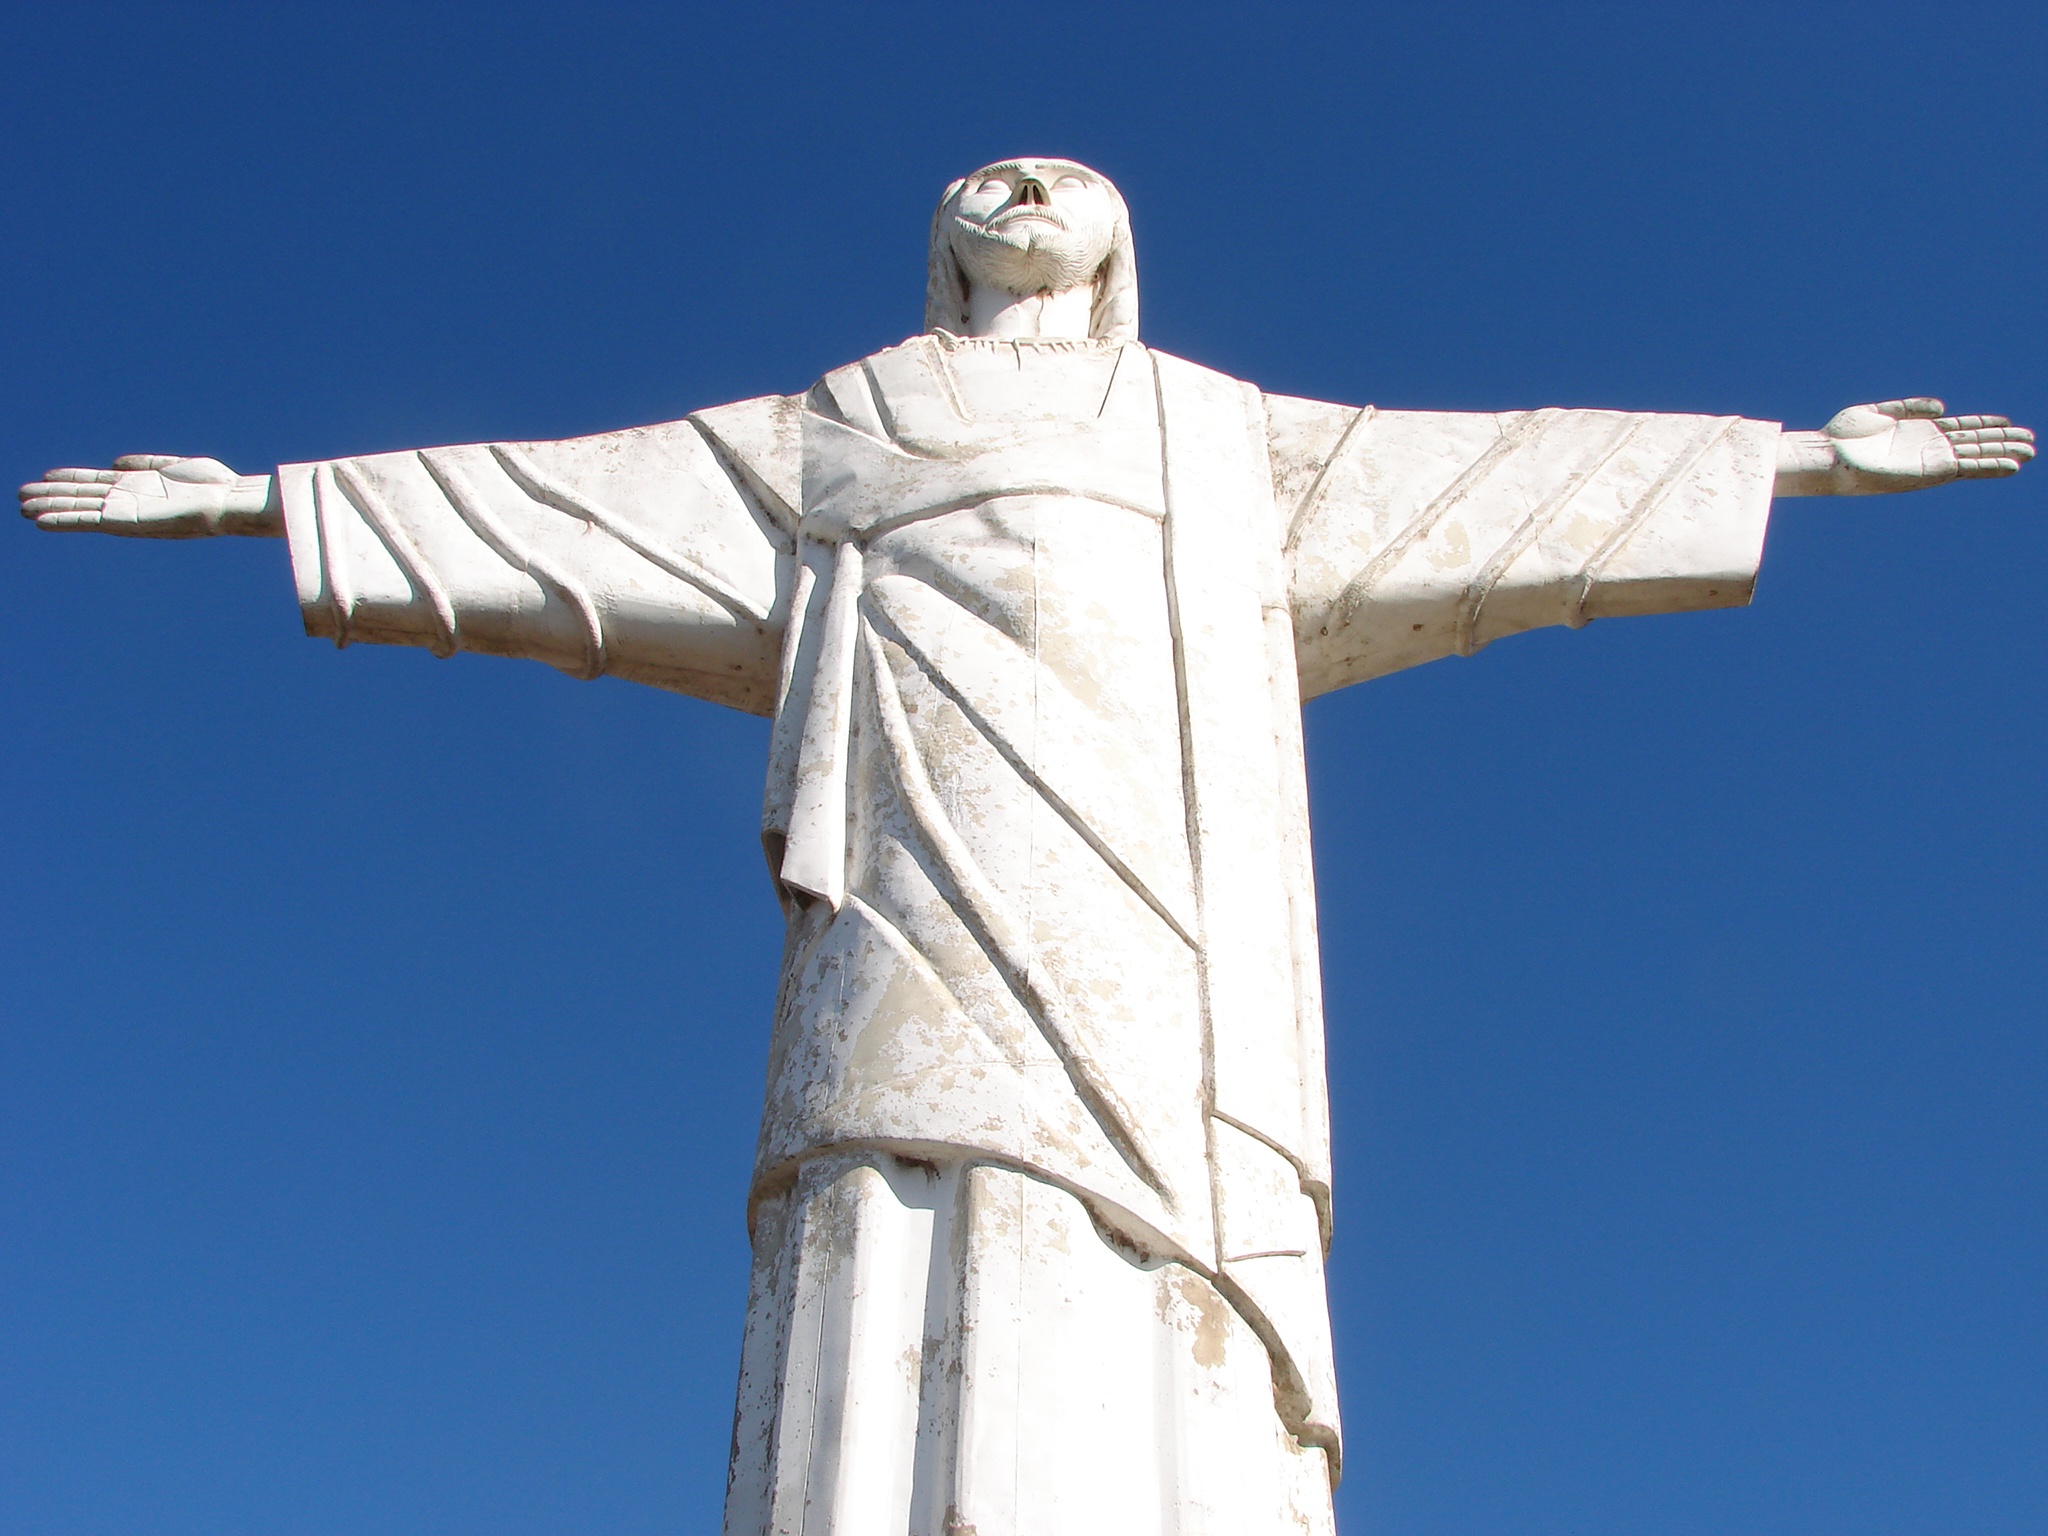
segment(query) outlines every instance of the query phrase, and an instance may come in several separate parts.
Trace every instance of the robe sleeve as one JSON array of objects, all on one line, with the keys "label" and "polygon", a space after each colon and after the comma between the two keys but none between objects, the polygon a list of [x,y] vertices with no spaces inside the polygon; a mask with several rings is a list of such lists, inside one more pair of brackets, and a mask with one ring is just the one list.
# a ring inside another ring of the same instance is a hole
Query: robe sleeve
[{"label": "robe sleeve", "polygon": [[540,660],[581,678],[613,675],[766,715],[775,709],[780,642],[792,572],[800,471],[798,401],[768,397],[706,411],[683,421],[562,441],[453,446],[287,466],[279,471],[295,583],[307,633],[337,641],[419,645],[445,656],[459,650]]},{"label": "robe sleeve", "polygon": [[1269,431],[1303,698],[1452,654],[1467,655],[1503,636],[1546,625],[1579,627],[1594,618],[1740,606],[1753,595],[1774,479],[1778,425],[1741,418],[1555,409],[1496,414],[1377,411],[1267,395]]}]

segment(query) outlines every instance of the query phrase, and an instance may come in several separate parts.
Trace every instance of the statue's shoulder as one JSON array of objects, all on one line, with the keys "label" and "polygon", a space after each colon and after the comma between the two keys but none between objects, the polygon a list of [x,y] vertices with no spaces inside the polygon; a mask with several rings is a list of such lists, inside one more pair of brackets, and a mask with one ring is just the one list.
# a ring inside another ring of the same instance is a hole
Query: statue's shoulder
[{"label": "statue's shoulder", "polygon": [[929,335],[917,335],[827,372],[802,399],[802,408],[886,442],[894,436],[889,424],[894,414],[883,403],[891,397],[944,393],[945,368],[939,357],[937,340]]},{"label": "statue's shoulder", "polygon": [[1190,381],[1198,381],[1209,387],[1225,386],[1239,390],[1256,390],[1256,386],[1229,373],[1156,348],[1151,348],[1132,343],[1134,347],[1148,357],[1154,368]]},{"label": "statue's shoulder", "polygon": [[894,375],[905,370],[927,371],[934,365],[936,343],[932,335],[920,334],[829,370],[804,398],[813,408],[820,403],[821,393],[828,398],[842,395],[869,377]]},{"label": "statue's shoulder", "polygon": [[687,419],[729,467],[778,515],[793,525],[801,510],[803,396],[773,396],[753,398],[692,413]]}]

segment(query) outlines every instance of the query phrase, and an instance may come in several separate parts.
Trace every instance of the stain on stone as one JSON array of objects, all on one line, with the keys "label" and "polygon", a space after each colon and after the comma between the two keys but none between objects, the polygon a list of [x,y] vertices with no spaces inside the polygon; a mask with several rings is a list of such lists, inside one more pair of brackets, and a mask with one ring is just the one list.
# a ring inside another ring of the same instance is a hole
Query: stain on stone
[{"label": "stain on stone", "polygon": [[1207,1368],[1218,1368],[1223,1364],[1231,1321],[1228,1306],[1210,1286],[1192,1278],[1176,1277],[1176,1287],[1182,1299],[1192,1307],[1196,1315],[1192,1351],[1195,1362]]}]

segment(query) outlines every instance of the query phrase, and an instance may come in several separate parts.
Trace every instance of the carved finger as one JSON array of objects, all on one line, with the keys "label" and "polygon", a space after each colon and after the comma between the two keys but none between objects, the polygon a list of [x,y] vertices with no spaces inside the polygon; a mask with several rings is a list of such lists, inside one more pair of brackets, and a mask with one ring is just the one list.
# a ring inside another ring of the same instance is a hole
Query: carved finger
[{"label": "carved finger", "polygon": [[49,469],[43,478],[45,482],[113,484],[118,478],[118,472],[112,469],[78,468],[67,467]]},{"label": "carved finger", "polygon": [[1957,465],[1959,478],[1992,478],[2009,476],[2017,473],[2021,464],[2013,458],[1960,458]]},{"label": "carved finger", "polygon": [[1941,401],[1930,397],[1914,397],[1877,403],[1870,407],[1883,415],[1898,420],[1941,417],[1945,408]]},{"label": "carved finger", "polygon": [[95,529],[101,524],[101,513],[96,511],[63,511],[47,513],[36,518],[37,528],[49,531],[70,531]]},{"label": "carved finger", "polygon": [[2025,430],[2006,427],[1974,428],[1944,429],[1944,433],[1953,443],[1960,444],[2014,440],[2031,440],[2031,434]]},{"label": "carved finger", "polygon": [[42,495],[25,499],[21,504],[24,515],[35,517],[48,513],[92,510],[97,511],[104,507],[105,497],[81,497],[58,495]]},{"label": "carved finger", "polygon": [[158,470],[178,463],[191,456],[180,455],[133,454],[118,457],[114,462],[114,469],[122,471],[137,471]]},{"label": "carved finger", "polygon": [[1941,418],[1935,423],[1943,432],[2006,427],[2010,425],[2010,418],[1994,415],[1967,415]]},{"label": "carved finger", "polygon": [[1959,459],[2012,459],[2023,462],[2034,457],[2035,449],[2031,443],[2007,441],[1954,444],[1953,450]]},{"label": "carved finger", "polygon": [[111,487],[107,484],[95,482],[51,481],[47,480],[25,484],[19,488],[18,494],[24,501],[32,497],[63,496],[84,496],[103,497]]}]

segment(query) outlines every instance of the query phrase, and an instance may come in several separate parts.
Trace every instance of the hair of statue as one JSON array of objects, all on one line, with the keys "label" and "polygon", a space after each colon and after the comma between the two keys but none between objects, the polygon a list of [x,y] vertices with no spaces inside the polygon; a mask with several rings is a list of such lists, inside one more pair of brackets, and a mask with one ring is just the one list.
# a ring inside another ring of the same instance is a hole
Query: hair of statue
[{"label": "hair of statue", "polygon": [[[1090,337],[1101,340],[1136,341],[1138,332],[1138,295],[1135,252],[1127,206],[1112,182],[1100,177],[1117,213],[1111,249],[1094,277],[1095,294],[1090,317]],[[963,177],[949,184],[934,213],[931,229],[924,331],[964,334],[968,323],[967,279],[951,247],[948,230],[955,203],[970,181]]]}]

